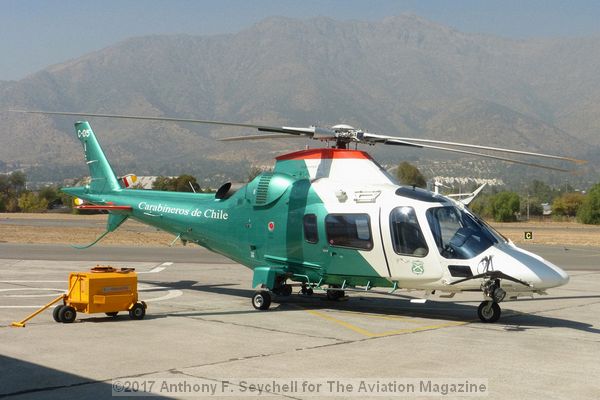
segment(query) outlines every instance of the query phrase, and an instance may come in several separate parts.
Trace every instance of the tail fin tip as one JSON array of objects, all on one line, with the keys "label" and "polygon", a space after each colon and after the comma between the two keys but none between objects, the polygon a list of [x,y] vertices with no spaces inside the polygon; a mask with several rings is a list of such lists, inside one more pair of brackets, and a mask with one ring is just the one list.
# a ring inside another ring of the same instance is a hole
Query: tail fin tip
[{"label": "tail fin tip", "polygon": [[90,193],[104,193],[112,191],[120,190],[121,188],[115,175],[102,150],[88,121],[78,121],[74,124],[77,136],[83,146],[86,162],[89,168],[91,180],[90,185]]}]

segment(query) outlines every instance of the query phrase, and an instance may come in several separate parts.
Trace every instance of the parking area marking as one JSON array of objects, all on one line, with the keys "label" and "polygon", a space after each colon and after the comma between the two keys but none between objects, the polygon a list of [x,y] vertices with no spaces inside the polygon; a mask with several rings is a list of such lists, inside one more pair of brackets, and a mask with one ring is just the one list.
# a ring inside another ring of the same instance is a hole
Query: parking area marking
[{"label": "parking area marking", "polygon": [[[8,288],[0,289],[0,298],[31,298],[52,297],[56,297],[58,294],[67,292],[63,289],[40,287],[27,287],[25,288]],[[183,295],[183,291],[175,289],[170,289],[164,286],[138,285],[138,292],[156,292],[163,295],[157,297],[146,299],[147,298],[142,299],[146,302],[157,302],[172,299]],[[40,308],[44,305],[0,305],[0,309],[21,309]],[[0,281],[0,283],[35,283],[46,282],[64,283],[64,281],[52,281],[48,280],[32,281],[21,280],[17,281]],[[23,294],[3,294],[6,293],[20,292],[19,291],[38,292],[53,292],[51,293]]]},{"label": "parking area marking", "polygon": [[159,265],[155,267],[149,271],[140,271],[136,273],[141,274],[158,273],[164,270],[169,266],[173,265],[175,263],[171,262],[164,262]]},{"label": "parking area marking", "polygon": [[52,288],[11,288],[7,289],[0,289],[0,292],[4,292],[27,291],[50,291],[55,293],[43,294],[0,294],[0,297],[24,298],[29,297],[56,297],[58,293],[64,293],[64,290],[60,289]]},{"label": "parking area marking", "polygon": [[[412,333],[422,331],[438,329],[448,327],[459,326],[469,324],[471,321],[454,321],[408,328],[404,328],[389,330],[381,332],[373,332],[348,322],[335,317],[324,312],[314,310],[304,309],[308,313],[343,327],[357,333],[370,338],[389,336],[406,333]],[[378,318],[408,322],[406,317],[383,316],[379,316],[372,314],[357,312],[345,312],[348,313],[369,317]],[[419,323],[413,319],[414,320],[410,323]]]}]

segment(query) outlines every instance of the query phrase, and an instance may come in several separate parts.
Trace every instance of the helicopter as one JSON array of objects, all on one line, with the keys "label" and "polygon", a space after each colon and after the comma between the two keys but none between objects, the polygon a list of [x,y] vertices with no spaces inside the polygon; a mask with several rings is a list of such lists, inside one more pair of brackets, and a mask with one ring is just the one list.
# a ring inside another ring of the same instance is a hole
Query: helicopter
[{"label": "helicopter", "polygon": [[561,171],[566,169],[497,155],[503,153],[580,163],[585,161],[561,156],[453,142],[379,135],[341,124],[330,128],[271,126],[204,120],[140,116],[18,110],[27,113],[195,123],[257,129],[259,134],[224,138],[220,140],[246,140],[300,136],[328,143],[326,147],[306,149],[278,156],[272,171],[262,173],[246,184],[225,183],[214,193],[180,193],[130,188],[134,175],[116,177],[88,121],[75,121],[75,133],[82,144],[91,179],[88,185],[62,188],[64,192],[80,200],[78,208],[108,211],[107,230],[91,243],[80,248],[90,247],[123,224],[129,218],[171,233],[184,244],[193,243],[225,256],[253,270],[252,288],[256,290],[250,302],[256,310],[269,310],[273,296],[290,296],[295,286],[300,293],[309,296],[316,290],[324,291],[328,300],[338,300],[346,296],[345,291],[367,292],[377,288],[392,295],[398,289],[423,290],[427,296],[439,292],[450,298],[461,292],[481,292],[483,299],[477,310],[478,319],[486,323],[496,322],[501,316],[500,303],[506,299],[547,294],[545,290],[567,284],[569,277],[565,271],[539,256],[518,247],[469,210],[464,202],[420,188],[400,185],[365,151],[349,148],[354,144],[381,144],[441,150]]}]

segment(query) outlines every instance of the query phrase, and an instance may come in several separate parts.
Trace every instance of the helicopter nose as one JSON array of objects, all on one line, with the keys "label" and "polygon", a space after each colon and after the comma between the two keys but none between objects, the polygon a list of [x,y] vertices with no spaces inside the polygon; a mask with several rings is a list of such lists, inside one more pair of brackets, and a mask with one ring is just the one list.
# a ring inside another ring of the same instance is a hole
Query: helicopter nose
[{"label": "helicopter nose", "polygon": [[541,290],[561,286],[569,282],[569,275],[562,269],[550,262],[535,254],[519,248],[512,246],[504,249],[504,254],[509,256],[521,266],[523,280],[531,283],[534,288]]},{"label": "helicopter nose", "polygon": [[551,278],[549,283],[553,284],[553,285],[548,287],[555,287],[564,285],[568,283],[570,279],[569,275],[563,270],[560,268],[552,264],[550,264],[550,266],[553,270],[554,274],[552,274],[552,278]]},{"label": "helicopter nose", "polygon": [[559,267],[544,259],[538,256],[536,258],[539,262],[530,262],[527,264],[531,271],[537,277],[535,286],[540,289],[546,289],[565,285],[569,280],[569,275]]}]

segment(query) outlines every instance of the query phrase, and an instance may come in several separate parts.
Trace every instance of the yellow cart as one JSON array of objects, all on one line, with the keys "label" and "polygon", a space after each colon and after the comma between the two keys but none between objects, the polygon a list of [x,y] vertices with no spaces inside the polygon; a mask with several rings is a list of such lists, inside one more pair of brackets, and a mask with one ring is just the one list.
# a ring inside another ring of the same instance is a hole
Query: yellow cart
[{"label": "yellow cart", "polygon": [[56,322],[71,323],[76,319],[77,311],[88,314],[97,313],[102,313],[115,318],[120,311],[128,311],[130,318],[138,320],[144,318],[147,306],[144,301],[138,301],[137,276],[133,268],[122,268],[118,270],[112,267],[96,266],[89,272],[72,272],[69,276],[69,291],[46,305],[20,322],[14,322],[12,326],[24,327],[26,322],[54,304],[62,300],[63,304],[56,306],[53,312],[53,317]]}]

